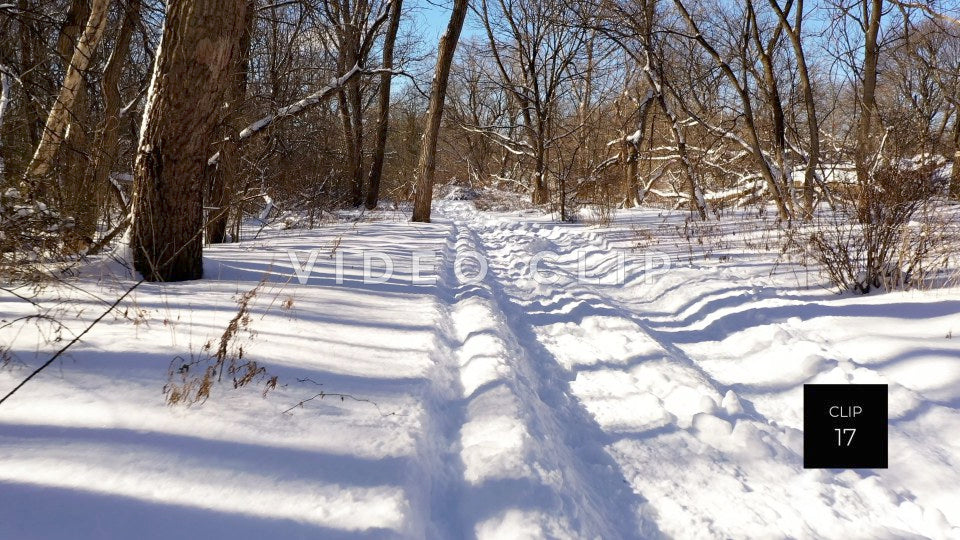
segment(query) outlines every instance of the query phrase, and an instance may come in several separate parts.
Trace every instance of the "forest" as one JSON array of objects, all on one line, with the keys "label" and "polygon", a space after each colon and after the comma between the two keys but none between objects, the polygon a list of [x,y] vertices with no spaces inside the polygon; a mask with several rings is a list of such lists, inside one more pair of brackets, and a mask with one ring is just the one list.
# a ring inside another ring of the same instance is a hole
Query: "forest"
[{"label": "forest", "polygon": [[[700,2],[696,1],[490,0],[426,8],[450,18],[441,43],[425,43],[417,23],[424,7],[391,0],[255,2],[45,1],[24,0],[0,6],[0,70],[4,95],[0,103],[0,176],[4,189],[4,265],[8,271],[24,260],[96,253],[129,229],[137,269],[151,281],[199,278],[202,246],[239,240],[242,220],[263,212],[265,196],[277,210],[305,213],[310,221],[339,208],[413,203],[413,220],[429,222],[433,184],[496,188],[519,194],[563,220],[573,220],[584,207],[603,217],[620,208],[648,203],[684,208],[703,221],[729,208],[772,205],[784,226],[812,219],[817,208],[828,207],[870,233],[887,220],[906,222],[921,200],[958,196],[960,173],[949,167],[960,148],[960,33],[955,6],[882,0]],[[467,36],[459,39],[467,12],[471,13]]]},{"label": "forest", "polygon": [[960,538],[960,280],[960,0],[0,0],[0,539],[338,538],[603,538]]}]

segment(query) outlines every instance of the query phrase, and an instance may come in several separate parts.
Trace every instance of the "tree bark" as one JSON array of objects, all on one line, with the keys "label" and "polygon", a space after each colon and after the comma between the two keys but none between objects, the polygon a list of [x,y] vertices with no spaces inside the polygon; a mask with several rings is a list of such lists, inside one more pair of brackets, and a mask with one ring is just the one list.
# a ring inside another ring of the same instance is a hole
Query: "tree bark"
[{"label": "tree bark", "polygon": [[132,234],[132,248],[135,268],[149,281],[178,281],[202,277],[203,188],[202,173],[206,163],[212,133],[233,80],[231,69],[240,55],[240,43],[245,24],[247,0],[168,0],[161,44],[156,59],[142,127],[135,167],[134,214]]},{"label": "tree bark", "polygon": [[120,136],[120,113],[122,106],[119,84],[119,79],[124,66],[129,58],[129,47],[132,35],[139,18],[140,0],[129,0],[126,7],[123,21],[117,35],[115,46],[104,69],[101,83],[104,105],[104,114],[99,147],[93,174],[94,178],[92,184],[99,187],[106,186],[119,150]]},{"label": "tree bark", "polygon": [[[0,133],[2,133],[5,118],[5,114],[8,109],[11,100],[10,97],[12,84],[11,81],[12,77],[6,66],[0,64]],[[5,181],[5,165],[2,141],[0,137],[0,185],[3,185]]]},{"label": "tree bark", "polygon": [[425,131],[423,137],[416,175],[415,195],[412,222],[430,222],[430,218],[436,160],[436,149],[451,65],[467,11],[469,0],[454,0],[450,20],[446,31],[440,39],[436,66],[432,86]]},{"label": "tree bark", "polygon": [[239,54],[236,65],[230,70],[234,81],[230,86],[225,125],[230,132],[220,149],[221,159],[211,165],[208,160],[207,168],[209,180],[207,204],[211,209],[207,212],[207,242],[212,245],[227,242],[227,228],[232,201],[231,196],[236,189],[239,169],[240,141],[238,137],[243,121],[241,109],[246,99],[250,58],[250,47],[256,19],[255,14],[256,0],[248,0],[243,33],[240,39]]},{"label": "tree bark", "polygon": [[960,110],[958,110],[954,121],[953,136],[954,155],[949,190],[950,197],[960,200]]},{"label": "tree bark", "polygon": [[862,19],[865,26],[863,77],[860,100],[861,106],[855,153],[855,167],[859,191],[857,205],[857,215],[861,224],[869,224],[872,220],[869,209],[870,199],[870,191],[872,187],[869,155],[872,150],[873,115],[876,108],[876,90],[878,77],[879,45],[878,40],[882,11],[882,0],[862,0]]},{"label": "tree bark", "polygon": [[79,37],[58,96],[48,116],[39,144],[27,169],[27,180],[45,175],[51,170],[55,155],[62,143],[70,123],[71,111],[84,83],[82,73],[89,65],[93,52],[100,40],[107,22],[109,0],[93,0],[89,18],[81,36]]},{"label": "tree bark", "polygon": [[90,14],[90,6],[88,1],[84,0],[71,0],[66,16],[62,25],[58,36],[56,50],[63,64],[65,70],[70,62],[80,36],[83,31]]},{"label": "tree bark", "polygon": [[391,87],[394,47],[399,26],[402,6],[402,0],[392,0],[390,11],[390,19],[383,46],[382,66],[384,71],[381,75],[381,81],[379,91],[379,113],[374,152],[369,175],[365,205],[367,209],[374,210],[378,204],[384,157],[389,127],[390,93]]}]

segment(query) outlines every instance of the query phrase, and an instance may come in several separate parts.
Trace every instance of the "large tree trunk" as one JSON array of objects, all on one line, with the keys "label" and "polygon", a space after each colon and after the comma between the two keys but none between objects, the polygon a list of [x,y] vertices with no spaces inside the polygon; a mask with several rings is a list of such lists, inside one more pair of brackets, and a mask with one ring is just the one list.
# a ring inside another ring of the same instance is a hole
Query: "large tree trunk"
[{"label": "large tree trunk", "polygon": [[233,79],[231,70],[240,54],[240,43],[245,24],[247,0],[168,0],[160,50],[157,55],[145,112],[135,167],[134,217],[132,235],[132,248],[135,268],[149,281],[177,281],[202,277],[203,188],[202,173],[207,160],[212,132]]},{"label": "large tree trunk", "polygon": [[27,180],[45,175],[51,170],[54,158],[63,141],[71,119],[71,112],[83,85],[83,73],[88,67],[94,51],[102,36],[107,20],[109,0],[93,0],[89,18],[82,34],[77,40],[60,92],[48,116],[39,144],[27,169]]},{"label": "large tree trunk", "polygon": [[453,8],[447,30],[440,39],[436,68],[432,85],[429,106],[416,174],[415,197],[412,222],[430,222],[430,218],[436,160],[436,149],[443,111],[450,70],[455,51],[463,25],[468,5],[468,0],[454,0]]},{"label": "large tree trunk", "polygon": [[374,152],[368,182],[365,207],[370,210],[375,209],[378,203],[384,158],[389,126],[390,93],[391,88],[394,47],[399,26],[402,6],[402,0],[392,0],[390,15],[390,20],[384,42],[382,61],[384,71],[381,76],[381,81],[379,91],[379,114]]}]

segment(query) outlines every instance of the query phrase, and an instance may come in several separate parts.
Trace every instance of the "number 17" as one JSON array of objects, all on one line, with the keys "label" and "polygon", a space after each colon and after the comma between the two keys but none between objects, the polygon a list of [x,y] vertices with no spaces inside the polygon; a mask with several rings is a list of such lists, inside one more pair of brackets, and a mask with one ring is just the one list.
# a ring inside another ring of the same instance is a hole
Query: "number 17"
[{"label": "number 17", "polygon": [[[855,428],[847,428],[843,429],[837,428],[836,427],[835,432],[837,432],[838,442],[838,446],[850,446],[854,437],[856,430]],[[843,437],[847,435],[849,432],[849,437],[845,445],[843,443]]]}]

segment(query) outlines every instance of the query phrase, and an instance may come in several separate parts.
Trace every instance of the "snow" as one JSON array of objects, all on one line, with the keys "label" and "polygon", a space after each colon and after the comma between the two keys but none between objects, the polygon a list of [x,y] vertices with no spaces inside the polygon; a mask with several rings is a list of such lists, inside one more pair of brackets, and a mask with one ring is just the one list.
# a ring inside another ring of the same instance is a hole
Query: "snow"
[{"label": "snow", "polygon": [[[268,225],[252,240],[207,249],[204,280],[170,285],[144,284],[65,356],[0,407],[0,538],[167,538],[171,537],[290,538],[532,538],[901,537],[960,538],[960,438],[960,324],[960,288],[861,296],[832,294],[812,268],[780,258],[775,223],[745,213],[701,226],[684,238],[686,213],[645,209],[623,211],[606,227],[554,223],[533,213],[478,213],[470,201],[443,200],[431,224],[407,223],[401,216],[283,231]],[[845,382],[890,384],[890,468],[883,470],[803,470],[802,465],[802,385]],[[280,386],[262,398],[262,387],[216,386],[208,402],[190,407],[164,405],[162,391],[173,358],[199,354],[205,342],[218,338],[236,310],[236,298],[267,278],[251,305],[251,334],[242,337],[245,354],[280,377]],[[62,317],[72,337],[133,282],[107,259],[84,268],[72,287],[51,288],[36,299]],[[62,344],[44,344],[50,325],[28,320],[0,331],[16,358],[0,371],[0,391],[6,392]],[[35,308],[4,291],[0,297],[0,317],[6,321],[36,313]],[[362,275],[372,252],[391,255],[393,274],[376,280]],[[332,394],[283,412],[321,390]],[[548,251],[536,264],[548,280],[531,276],[536,255]],[[414,254],[435,253],[435,265],[418,261]]]}]

